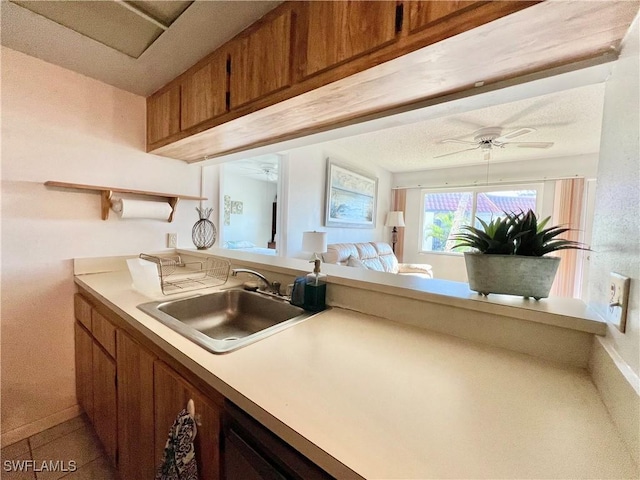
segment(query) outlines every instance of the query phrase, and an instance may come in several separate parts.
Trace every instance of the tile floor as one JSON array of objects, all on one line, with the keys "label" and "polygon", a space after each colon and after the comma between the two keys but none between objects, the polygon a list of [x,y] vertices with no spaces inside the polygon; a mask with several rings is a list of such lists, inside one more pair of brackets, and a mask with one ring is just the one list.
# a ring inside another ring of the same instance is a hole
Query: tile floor
[{"label": "tile floor", "polygon": [[[1,462],[0,473],[1,480],[55,480],[63,478],[67,480],[117,480],[116,470],[111,466],[101,445],[87,418],[82,415],[6,447],[0,451]],[[54,466],[56,461],[59,461],[57,471],[49,471],[42,467],[42,462]],[[11,465],[31,467],[22,471],[10,469]],[[74,461],[77,469],[71,473],[69,466],[69,461]],[[18,462],[29,460],[35,462],[31,464]]]}]

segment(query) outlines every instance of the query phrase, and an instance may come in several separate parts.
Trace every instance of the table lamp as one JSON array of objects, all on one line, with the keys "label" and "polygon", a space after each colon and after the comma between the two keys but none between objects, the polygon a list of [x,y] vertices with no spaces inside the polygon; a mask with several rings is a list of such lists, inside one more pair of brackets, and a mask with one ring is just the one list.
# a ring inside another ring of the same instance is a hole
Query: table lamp
[{"label": "table lamp", "polygon": [[325,253],[327,250],[327,238],[326,240],[327,232],[308,231],[303,233],[302,250],[306,252],[313,252],[312,260],[320,258],[318,254]]},{"label": "table lamp", "polygon": [[392,249],[395,254],[395,245],[398,240],[397,227],[404,227],[405,225],[403,211],[390,211],[387,215],[385,225],[387,227],[393,227],[392,234]]}]

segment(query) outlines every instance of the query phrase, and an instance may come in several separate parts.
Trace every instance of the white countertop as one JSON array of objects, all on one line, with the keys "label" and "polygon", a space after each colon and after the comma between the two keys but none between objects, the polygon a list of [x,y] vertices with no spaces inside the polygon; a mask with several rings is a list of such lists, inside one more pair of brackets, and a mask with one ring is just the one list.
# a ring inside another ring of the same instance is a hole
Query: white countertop
[{"label": "white countertop", "polygon": [[79,275],[76,282],[98,297],[145,335],[328,472],[341,479],[357,475],[370,479],[490,478],[639,478],[638,470],[616,430],[586,371],[550,363],[520,354],[341,309],[333,308],[261,341],[225,355],[211,354],[135,308],[150,299],[132,290],[128,271]]}]

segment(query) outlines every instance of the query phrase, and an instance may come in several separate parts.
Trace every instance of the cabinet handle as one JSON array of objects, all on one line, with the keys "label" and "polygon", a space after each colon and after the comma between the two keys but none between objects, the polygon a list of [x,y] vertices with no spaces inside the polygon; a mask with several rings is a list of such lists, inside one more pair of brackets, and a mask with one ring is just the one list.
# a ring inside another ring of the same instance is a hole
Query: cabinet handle
[{"label": "cabinet handle", "polygon": [[186,409],[190,416],[194,417],[195,415],[195,407],[193,399],[189,399],[187,403]]},{"label": "cabinet handle", "polygon": [[404,5],[401,3],[396,6],[396,7],[395,30],[396,34],[401,32],[402,30],[403,23],[404,19]]}]

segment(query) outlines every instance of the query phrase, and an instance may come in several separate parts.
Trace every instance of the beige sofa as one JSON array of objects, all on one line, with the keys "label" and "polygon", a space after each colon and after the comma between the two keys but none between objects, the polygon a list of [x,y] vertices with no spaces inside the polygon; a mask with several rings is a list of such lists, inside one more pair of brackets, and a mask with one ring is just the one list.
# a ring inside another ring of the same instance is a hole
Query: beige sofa
[{"label": "beige sofa", "polygon": [[327,252],[322,255],[324,262],[346,266],[364,268],[377,271],[398,274],[406,274],[417,275],[429,278],[433,278],[431,265],[425,264],[409,264],[399,263],[390,245],[383,242],[368,242],[366,243],[347,243],[329,244],[327,247]]}]

